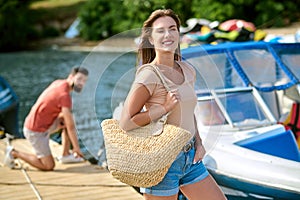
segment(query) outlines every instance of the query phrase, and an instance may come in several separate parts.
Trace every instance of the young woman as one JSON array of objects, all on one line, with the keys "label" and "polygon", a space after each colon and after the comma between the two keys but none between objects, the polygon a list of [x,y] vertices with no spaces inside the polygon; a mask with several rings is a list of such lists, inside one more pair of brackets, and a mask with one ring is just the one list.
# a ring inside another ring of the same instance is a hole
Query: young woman
[{"label": "young woman", "polygon": [[[185,146],[171,166],[168,172],[164,178],[158,185],[148,188],[140,188],[146,200],[176,200],[178,195],[179,189],[190,200],[221,200],[226,199],[224,195],[214,180],[209,174],[202,162],[202,159],[205,154],[205,150],[201,142],[194,115],[194,111],[197,99],[194,90],[195,79],[196,77],[194,69],[186,63],[181,61],[180,49],[179,45],[180,37],[179,33],[180,21],[178,17],[173,11],[169,10],[157,10],[152,13],[148,19],[144,22],[139,50],[139,60],[143,65],[138,68],[134,82],[125,102],[120,121],[121,127],[125,130],[130,130],[147,124],[158,119],[163,115],[170,112],[167,123],[182,127],[194,134],[194,139],[189,143],[191,148]],[[171,91],[167,92],[160,80],[149,64],[157,66],[164,77]]]}]

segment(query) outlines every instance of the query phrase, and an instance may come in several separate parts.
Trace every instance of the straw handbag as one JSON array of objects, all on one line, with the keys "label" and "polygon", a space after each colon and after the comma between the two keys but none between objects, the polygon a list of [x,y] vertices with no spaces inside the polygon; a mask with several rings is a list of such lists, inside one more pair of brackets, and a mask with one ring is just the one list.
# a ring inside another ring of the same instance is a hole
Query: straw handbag
[{"label": "straw handbag", "polygon": [[[101,123],[106,149],[108,168],[113,177],[126,184],[138,187],[150,187],[158,184],[163,179],[169,168],[186,143],[192,138],[192,134],[188,131],[176,126],[165,123],[167,119],[168,113],[156,122],[153,122],[145,126],[125,132],[119,125],[118,119],[106,119]],[[156,73],[160,78],[167,91],[170,90],[156,66],[151,65]]]}]

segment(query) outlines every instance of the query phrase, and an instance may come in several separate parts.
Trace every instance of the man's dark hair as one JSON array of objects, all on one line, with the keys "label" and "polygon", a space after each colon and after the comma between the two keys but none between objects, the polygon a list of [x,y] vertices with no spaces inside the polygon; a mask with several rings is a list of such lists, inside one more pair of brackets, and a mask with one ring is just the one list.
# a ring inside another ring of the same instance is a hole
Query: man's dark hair
[{"label": "man's dark hair", "polygon": [[81,73],[87,76],[88,76],[88,70],[86,68],[82,67],[73,67],[71,73],[73,75],[78,74],[76,73]]}]

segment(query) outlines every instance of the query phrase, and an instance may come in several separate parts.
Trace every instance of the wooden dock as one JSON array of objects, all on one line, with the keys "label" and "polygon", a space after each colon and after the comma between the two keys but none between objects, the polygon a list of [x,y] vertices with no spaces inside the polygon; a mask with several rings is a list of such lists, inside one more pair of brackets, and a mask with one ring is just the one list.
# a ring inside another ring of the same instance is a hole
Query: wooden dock
[{"label": "wooden dock", "polygon": [[[3,166],[3,161],[5,154],[6,143],[4,138],[0,142],[0,200],[32,200],[36,199],[51,200],[83,200],[81,199],[90,200],[96,199],[115,200],[141,200],[144,198],[131,187],[116,180],[111,176],[107,170],[102,168],[99,166],[90,164],[88,161],[82,163],[70,164],[61,164],[57,162],[56,165],[55,170],[48,172],[40,171],[17,159],[16,161],[17,165],[15,169],[11,169]],[[17,139],[12,141],[12,144],[16,150],[32,152],[31,146],[29,144],[25,139]],[[61,151],[61,145],[51,141],[51,148],[54,156],[59,156]]]}]

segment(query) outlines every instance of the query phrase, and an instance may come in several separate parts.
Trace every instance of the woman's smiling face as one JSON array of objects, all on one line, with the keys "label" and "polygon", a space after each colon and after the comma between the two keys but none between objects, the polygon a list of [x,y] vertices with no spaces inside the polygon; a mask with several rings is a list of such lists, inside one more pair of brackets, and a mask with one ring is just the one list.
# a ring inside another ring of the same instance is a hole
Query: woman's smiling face
[{"label": "woman's smiling face", "polygon": [[158,51],[165,51],[174,53],[178,46],[179,40],[179,33],[177,25],[173,18],[168,16],[164,16],[157,19],[153,22],[152,27],[152,33],[150,38],[149,39],[150,43],[155,46],[153,47]]}]

